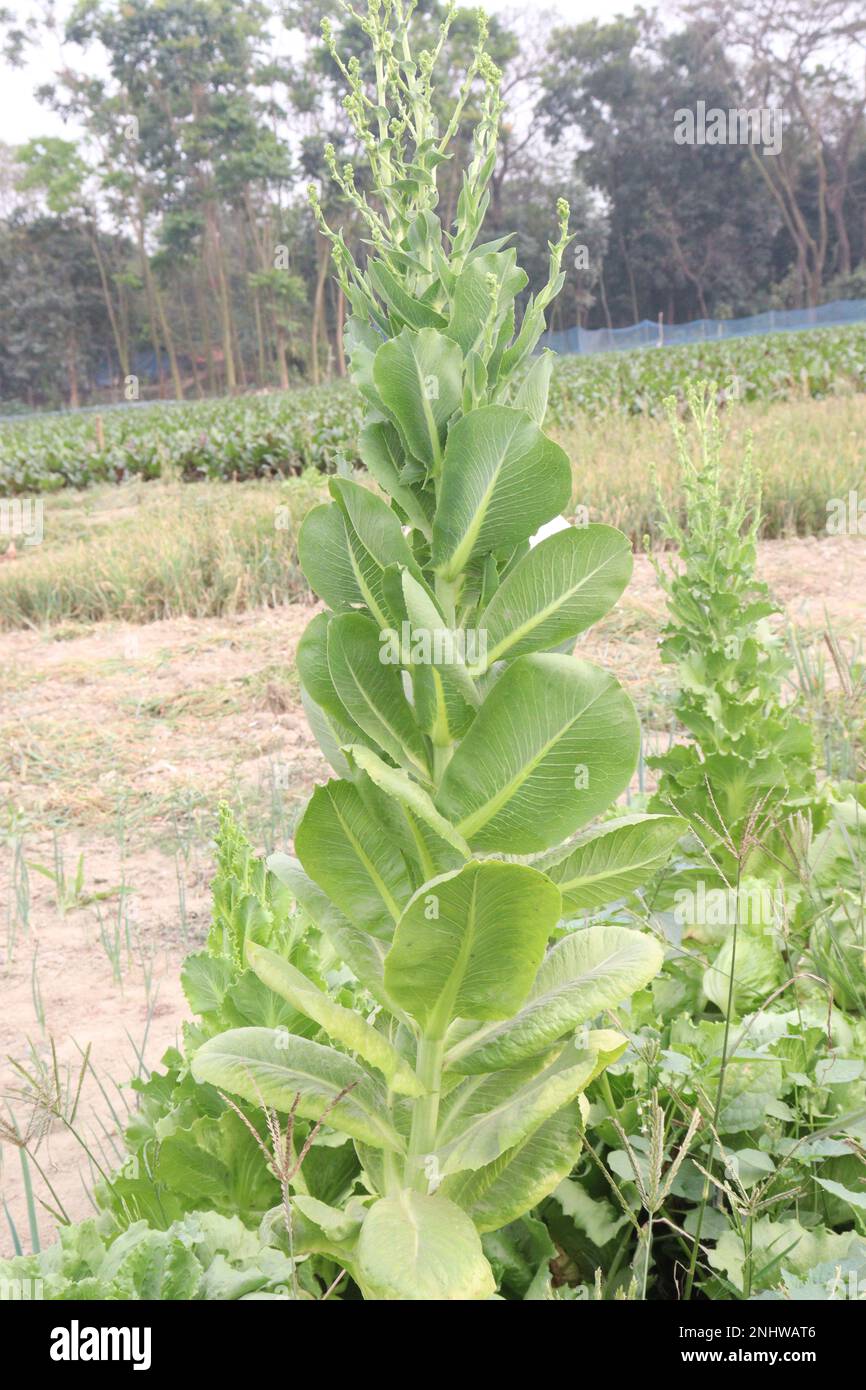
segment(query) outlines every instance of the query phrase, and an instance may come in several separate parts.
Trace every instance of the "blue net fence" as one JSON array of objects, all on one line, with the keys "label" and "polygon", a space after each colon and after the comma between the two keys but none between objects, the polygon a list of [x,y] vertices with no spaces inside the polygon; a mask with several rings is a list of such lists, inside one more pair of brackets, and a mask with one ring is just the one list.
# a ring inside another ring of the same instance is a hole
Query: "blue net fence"
[{"label": "blue net fence", "polygon": [[721,340],[727,338],[822,327],[841,326],[866,321],[866,299],[837,301],[807,309],[775,310],[739,319],[703,319],[684,324],[669,324],[648,320],[620,329],[584,329],[576,326],[567,330],[545,334],[541,345],[563,354],[588,353],[647,347],[660,347]]}]

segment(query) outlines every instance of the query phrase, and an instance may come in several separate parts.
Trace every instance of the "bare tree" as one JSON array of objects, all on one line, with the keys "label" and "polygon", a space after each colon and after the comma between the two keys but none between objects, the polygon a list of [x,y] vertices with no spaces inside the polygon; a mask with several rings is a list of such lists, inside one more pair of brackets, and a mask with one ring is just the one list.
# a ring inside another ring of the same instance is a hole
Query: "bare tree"
[{"label": "bare tree", "polygon": [[863,0],[786,0],[783,6],[772,0],[691,0],[683,6],[685,14],[711,20],[719,28],[730,51],[741,61],[747,106],[781,109],[784,114],[782,147],[778,154],[767,155],[754,145],[750,149],[757,169],[779,209],[795,249],[797,274],[803,295],[809,304],[817,304],[827,267],[831,225],[836,233],[838,251],[835,269],[846,275],[852,268],[846,214],[852,159],[866,130],[866,11]]}]

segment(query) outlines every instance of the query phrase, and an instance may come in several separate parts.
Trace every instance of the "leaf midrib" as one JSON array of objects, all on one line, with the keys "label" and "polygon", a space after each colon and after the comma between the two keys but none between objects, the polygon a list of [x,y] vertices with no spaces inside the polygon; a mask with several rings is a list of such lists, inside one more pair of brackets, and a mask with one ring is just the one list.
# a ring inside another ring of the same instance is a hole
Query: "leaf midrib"
[{"label": "leaf midrib", "polygon": [[388,910],[396,923],[401,915],[399,906],[373,863],[366,854],[357,838],[347,823],[334,799],[329,797],[335,815],[348,840],[355,851],[358,858],[367,870],[369,877],[377,889]]},{"label": "leaf midrib", "polygon": [[[478,1050],[502,1037],[517,1033],[520,1026],[525,1024],[529,1017],[558,998],[589,981],[601,971],[609,968],[618,956],[630,949],[630,945],[619,945],[601,961],[582,974],[548,988],[542,993],[528,999],[519,1012],[509,1020],[497,1021],[478,1030],[455,1046],[445,1058],[446,1070],[455,1061]],[[539,1051],[557,1041],[554,1036],[539,1044]],[[512,1065],[520,1065],[520,1058],[515,1058]]]},{"label": "leaf midrib", "polygon": [[[365,688],[360,682],[353,665],[344,650],[342,654],[346,670],[357,692],[371,714],[394,742],[392,747],[385,750],[394,754],[402,761],[403,756],[407,756],[413,767],[425,777],[429,776],[429,770],[425,763],[419,759],[414,750],[404,741],[402,736],[386,717],[368,694]],[[411,713],[407,705],[407,712]]]},{"label": "leaf midrib", "polygon": [[[618,559],[622,551],[618,551],[607,557],[569,589],[559,595],[542,609],[530,616],[526,621],[506,635],[487,655],[484,670],[488,670],[501,655],[519,642],[559,609],[563,607],[604,569]],[[492,606],[498,595],[490,602]]]},{"label": "leaf midrib", "polygon": [[[345,1088],[306,1071],[301,1067],[275,1063],[262,1058],[255,1058],[252,1064],[250,1058],[233,1051],[215,1053],[216,1056],[246,1068],[247,1072],[252,1075],[251,1066],[261,1070],[267,1078],[278,1080],[287,1076],[297,1078],[333,1099]],[[389,1142],[400,1138],[396,1131],[384,1124],[375,1109],[371,1110],[359,1101],[357,1091],[353,1090],[341,1100],[335,1110],[345,1105],[350,1110],[354,1105],[373,1130],[388,1138]],[[360,1085],[372,1084],[372,1079],[362,1073]]]},{"label": "leaf midrib", "polygon": [[446,577],[453,577],[465,568],[484,523],[492,496],[508,457],[508,451],[518,431],[524,424],[524,420],[516,420],[509,428],[509,432],[490,480],[482,495],[477,507],[460,543],[455,547],[450,558],[442,567]]},{"label": "leaf midrib", "polygon": [[605,694],[605,689],[600,689],[578,712],[569,718],[539,750],[528,763],[524,764],[496,795],[485,802],[471,814],[458,822],[457,829],[467,840],[479,830],[484,828],[512,798],[514,794],[531,776],[545,757],[579,720],[583,718]]}]

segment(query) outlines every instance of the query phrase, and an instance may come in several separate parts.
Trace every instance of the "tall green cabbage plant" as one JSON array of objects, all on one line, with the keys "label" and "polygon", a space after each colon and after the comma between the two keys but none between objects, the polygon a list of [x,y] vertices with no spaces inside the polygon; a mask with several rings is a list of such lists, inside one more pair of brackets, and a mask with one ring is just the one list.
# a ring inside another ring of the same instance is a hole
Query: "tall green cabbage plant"
[{"label": "tall green cabbage plant", "polygon": [[815,808],[812,732],[783,701],[783,685],[791,665],[782,639],[772,633],[769,621],[779,613],[767,586],[755,577],[761,516],[761,481],[748,447],[733,479],[725,478],[722,460],[723,435],[713,390],[707,381],[688,386],[686,394],[695,447],[670,398],[667,405],[678,458],[682,516],[674,515],[657,492],[663,535],[676,547],[679,565],[670,569],[651,556],[659,583],[667,596],[668,618],[661,645],[661,658],[676,671],[676,717],[693,741],[676,744],[649,763],[661,773],[653,809],[672,808],[689,820],[716,863],[733,878],[738,867],[773,878],[795,872],[785,824],[798,809]]},{"label": "tall green cabbage plant", "polygon": [[[368,406],[359,451],[386,500],[360,481],[334,478],[329,502],[308,514],[298,542],[304,573],[327,607],[308,625],[297,659],[310,725],[338,777],[314,791],[296,831],[296,860],[271,861],[372,999],[369,1017],[345,1006],[272,950],[249,941],[247,959],[264,982],[320,1027],[316,1040],[277,1029],[235,1029],[203,1044],[193,1062],[194,1075],[246,1098],[316,1119],[354,1137],[367,1190],[332,1208],[299,1191],[293,1196],[293,1249],[327,1254],[344,1264],[369,1299],[485,1299],[496,1289],[481,1237],[530,1211],[569,1172],[580,1149],[584,1090],[625,1047],[623,1036],[591,1025],[656,975],[663,955],[653,939],[611,924],[562,931],[559,924],[625,895],[664,861],[684,824],[675,817],[624,817],[562,845],[606,810],[629,783],[638,757],[639,727],[631,702],[610,674],[568,654],[577,635],[611,608],[629,580],[632,561],[627,538],[607,526],[567,527],[530,549],[530,536],[566,508],[572,491],[569,459],[543,432],[552,356],[533,357],[550,303],[561,288],[569,209],[563,204],[547,282],[516,325],[515,300],[528,283],[505,239],[476,245],[487,208],[500,112],[499,75],[485,51],[483,20],[474,59],[445,132],[440,133],[432,73],[447,36],[447,20],[433,50],[413,55],[403,0],[373,0],[363,21],[371,56],[344,65],[325,30],[349,88],[345,104],[372,170],[375,191],[368,196],[329,153],[334,177],[367,226],[369,254],[361,265],[329,228],[337,270],[353,311],[347,331],[352,371]],[[477,102],[477,121],[453,230],[437,217],[437,174],[470,101]]]}]

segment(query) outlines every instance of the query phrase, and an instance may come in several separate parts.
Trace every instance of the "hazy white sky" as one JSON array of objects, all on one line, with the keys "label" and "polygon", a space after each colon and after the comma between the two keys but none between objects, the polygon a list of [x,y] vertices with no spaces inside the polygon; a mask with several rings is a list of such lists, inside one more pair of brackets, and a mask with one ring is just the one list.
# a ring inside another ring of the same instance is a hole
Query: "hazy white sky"
[{"label": "hazy white sky", "polygon": [[[32,91],[35,87],[49,80],[54,72],[64,61],[58,39],[49,35],[38,53],[33,51],[25,68],[17,69],[0,66],[0,141],[15,145],[37,136],[47,134],[74,136],[75,132],[71,126],[67,126],[51,111],[37,101]],[[528,4],[516,5],[514,0],[483,0],[483,7],[490,12],[503,13],[516,12],[525,17],[527,7],[538,11],[540,19],[553,9],[566,21],[579,21],[594,17],[611,18],[618,13],[628,13],[635,7],[631,0],[550,0],[528,0]],[[27,0],[6,0],[20,20],[36,10]],[[75,68],[82,59],[81,51],[75,48],[66,49],[65,61]],[[57,6],[58,13],[65,14],[69,5],[60,0]]]}]

